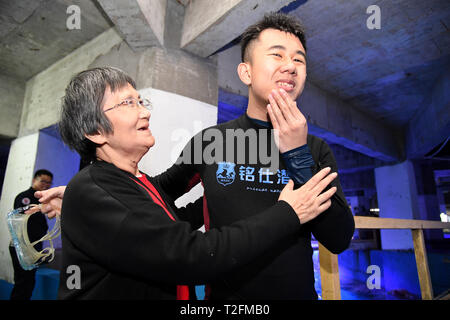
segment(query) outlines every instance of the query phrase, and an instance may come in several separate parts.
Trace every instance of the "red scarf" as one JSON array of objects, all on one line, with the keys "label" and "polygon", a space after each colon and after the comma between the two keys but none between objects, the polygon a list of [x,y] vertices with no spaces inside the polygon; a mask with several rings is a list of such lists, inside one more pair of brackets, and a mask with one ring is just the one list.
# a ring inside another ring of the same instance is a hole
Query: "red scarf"
[{"label": "red scarf", "polygon": [[[169,211],[168,207],[155,187],[148,180],[144,174],[142,174],[141,177],[138,177],[139,181],[133,179],[136,183],[144,188],[148,193],[154,202],[155,203],[163,208],[168,216],[169,216],[171,220],[175,221],[175,219]],[[189,300],[189,287],[186,285],[177,285],[177,300]]]}]

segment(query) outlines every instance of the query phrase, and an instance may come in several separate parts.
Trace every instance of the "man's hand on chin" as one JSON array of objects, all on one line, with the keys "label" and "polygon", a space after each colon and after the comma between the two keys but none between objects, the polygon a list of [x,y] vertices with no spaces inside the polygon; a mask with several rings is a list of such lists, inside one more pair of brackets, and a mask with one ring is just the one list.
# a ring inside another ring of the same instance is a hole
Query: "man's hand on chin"
[{"label": "man's hand on chin", "polygon": [[281,153],[283,153],[302,146],[307,143],[308,128],[306,119],[297,106],[296,102],[288,94],[284,89],[272,90],[272,92],[268,98],[270,103],[267,107],[269,116],[275,131],[276,138],[275,140]]}]

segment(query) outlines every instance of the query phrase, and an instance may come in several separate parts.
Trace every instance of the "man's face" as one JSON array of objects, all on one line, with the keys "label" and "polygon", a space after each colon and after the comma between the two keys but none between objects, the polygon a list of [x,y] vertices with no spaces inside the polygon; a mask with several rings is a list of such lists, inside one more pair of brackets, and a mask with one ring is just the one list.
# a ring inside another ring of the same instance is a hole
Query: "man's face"
[{"label": "man's face", "polygon": [[33,179],[32,184],[32,188],[37,191],[41,191],[46,190],[50,188],[52,184],[52,177],[48,175],[43,174]]},{"label": "man's face", "polygon": [[249,48],[249,54],[250,60],[247,62],[249,66],[249,95],[251,95],[259,102],[267,104],[269,95],[273,89],[283,88],[294,101],[301,94],[304,88],[306,77],[306,63],[305,50],[302,44],[298,38],[292,34],[274,29],[266,29],[260,33],[259,37],[251,42]]}]

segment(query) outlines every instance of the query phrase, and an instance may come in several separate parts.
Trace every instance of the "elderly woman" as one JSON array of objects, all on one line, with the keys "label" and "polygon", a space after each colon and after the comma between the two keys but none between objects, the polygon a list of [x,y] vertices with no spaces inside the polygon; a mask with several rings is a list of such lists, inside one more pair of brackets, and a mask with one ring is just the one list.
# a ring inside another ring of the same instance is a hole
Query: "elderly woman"
[{"label": "elderly woman", "polygon": [[[142,98],[136,90],[135,82],[120,69],[105,67],[84,71],[75,76],[66,89],[59,126],[62,138],[67,145],[75,150],[90,163],[71,180],[65,191],[61,214],[62,232],[62,266],[58,298],[66,299],[189,299],[189,291],[185,285],[205,283],[222,274],[247,263],[258,256],[281,245],[301,229],[300,210],[303,205],[299,199],[300,192],[310,192],[322,206],[311,206],[309,220],[326,210],[326,201],[334,193],[335,188],[318,195],[335,177],[328,168],[321,171],[300,189],[294,190],[292,181],[282,191],[278,202],[271,208],[255,216],[220,229],[212,229],[205,233],[195,230],[203,224],[201,199],[185,208],[177,209],[173,203],[178,179],[169,171],[159,176],[152,178],[139,171],[138,163],[155,142],[149,127],[150,114],[148,101]],[[80,284],[75,284],[73,270],[79,270]]]}]

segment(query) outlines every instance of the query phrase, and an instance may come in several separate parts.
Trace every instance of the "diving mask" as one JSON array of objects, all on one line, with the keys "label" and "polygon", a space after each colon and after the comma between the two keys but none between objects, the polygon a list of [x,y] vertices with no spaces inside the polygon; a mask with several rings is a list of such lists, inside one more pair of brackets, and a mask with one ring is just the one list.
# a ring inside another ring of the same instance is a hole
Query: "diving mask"
[{"label": "diving mask", "polygon": [[[51,231],[38,240],[30,243],[27,230],[27,225],[29,217],[33,214],[25,214],[26,211],[38,205],[29,205],[24,207],[18,208],[11,211],[7,214],[7,223],[20,264],[24,270],[31,270],[35,268],[40,264],[45,261],[49,262],[53,260],[55,251],[52,240],[59,236],[60,232],[60,219],[57,215],[55,223]],[[46,240],[50,241],[50,247],[45,248],[39,252],[33,247],[38,243]],[[39,210],[36,214],[42,214]]]}]

